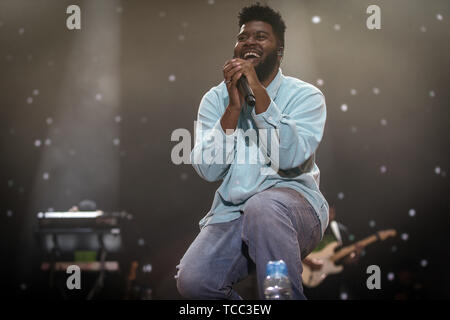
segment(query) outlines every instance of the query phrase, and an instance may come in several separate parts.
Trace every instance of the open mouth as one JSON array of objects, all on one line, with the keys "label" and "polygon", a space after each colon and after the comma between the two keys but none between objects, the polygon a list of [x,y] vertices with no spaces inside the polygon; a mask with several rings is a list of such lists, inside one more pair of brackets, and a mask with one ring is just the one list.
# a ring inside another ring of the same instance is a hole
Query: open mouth
[{"label": "open mouth", "polygon": [[261,58],[261,54],[259,52],[252,50],[250,51],[248,51],[243,54],[243,57],[245,60],[250,59],[257,59]]}]

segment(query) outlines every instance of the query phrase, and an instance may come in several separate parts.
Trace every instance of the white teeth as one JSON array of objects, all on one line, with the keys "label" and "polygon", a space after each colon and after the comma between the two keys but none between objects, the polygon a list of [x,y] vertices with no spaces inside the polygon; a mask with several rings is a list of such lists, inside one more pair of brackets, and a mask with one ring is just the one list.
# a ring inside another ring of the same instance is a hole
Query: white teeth
[{"label": "white teeth", "polygon": [[260,55],[258,53],[251,51],[249,52],[248,52],[244,54],[244,58],[246,58],[251,55],[253,55],[257,57],[258,58],[260,58]]}]

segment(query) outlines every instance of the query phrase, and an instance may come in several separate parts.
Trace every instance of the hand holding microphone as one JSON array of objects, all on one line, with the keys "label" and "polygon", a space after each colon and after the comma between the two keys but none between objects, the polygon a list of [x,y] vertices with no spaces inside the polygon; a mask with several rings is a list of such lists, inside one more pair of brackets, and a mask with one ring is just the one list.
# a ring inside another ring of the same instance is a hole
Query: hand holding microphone
[{"label": "hand holding microphone", "polygon": [[[227,130],[235,130],[243,107],[244,101],[246,101],[249,106],[254,106],[256,113],[256,109],[261,106],[260,102],[264,103],[265,93],[260,91],[259,88],[264,88],[259,80],[253,65],[251,61],[243,60],[245,59],[234,58],[226,62],[223,68],[223,73],[229,97],[229,101],[224,113],[221,118],[220,122],[223,130],[228,135]],[[256,96],[262,97],[256,105]]]},{"label": "hand holding microphone", "polygon": [[227,61],[223,69],[223,72],[229,95],[231,105],[241,108],[244,101],[246,101],[249,106],[254,106],[256,101],[255,97],[245,73],[249,74],[252,76],[251,72],[253,72],[256,79],[257,77],[252,65],[250,61],[247,64],[245,60],[235,58]]}]

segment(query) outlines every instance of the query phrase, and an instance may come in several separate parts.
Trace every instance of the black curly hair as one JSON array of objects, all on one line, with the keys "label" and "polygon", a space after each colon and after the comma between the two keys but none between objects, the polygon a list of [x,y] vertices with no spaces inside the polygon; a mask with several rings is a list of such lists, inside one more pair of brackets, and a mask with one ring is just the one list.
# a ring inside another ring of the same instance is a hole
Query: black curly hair
[{"label": "black curly hair", "polygon": [[281,46],[284,47],[284,38],[286,27],[285,23],[282,18],[279,12],[274,11],[273,9],[267,6],[261,6],[259,2],[255,4],[242,8],[238,15],[239,21],[239,29],[244,24],[250,21],[262,21],[267,23],[271,25],[274,32],[278,39]]}]

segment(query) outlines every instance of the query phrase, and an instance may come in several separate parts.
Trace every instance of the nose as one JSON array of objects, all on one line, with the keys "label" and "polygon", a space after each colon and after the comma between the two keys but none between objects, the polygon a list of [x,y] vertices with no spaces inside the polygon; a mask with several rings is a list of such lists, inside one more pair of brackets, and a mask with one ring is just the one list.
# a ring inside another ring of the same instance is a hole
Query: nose
[{"label": "nose", "polygon": [[251,44],[256,43],[256,41],[255,36],[252,35],[250,36],[246,39],[245,44]]}]

